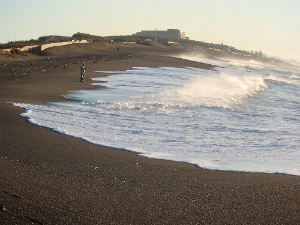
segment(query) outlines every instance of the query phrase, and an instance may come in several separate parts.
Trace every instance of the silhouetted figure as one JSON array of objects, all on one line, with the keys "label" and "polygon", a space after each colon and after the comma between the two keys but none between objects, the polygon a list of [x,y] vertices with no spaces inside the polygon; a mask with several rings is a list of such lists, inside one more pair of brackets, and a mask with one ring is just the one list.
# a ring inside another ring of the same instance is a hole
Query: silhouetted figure
[{"label": "silhouetted figure", "polygon": [[86,66],[84,61],[83,64],[80,68],[80,72],[81,76],[80,77],[80,83],[81,81],[82,83],[84,78],[85,72],[88,68]]}]

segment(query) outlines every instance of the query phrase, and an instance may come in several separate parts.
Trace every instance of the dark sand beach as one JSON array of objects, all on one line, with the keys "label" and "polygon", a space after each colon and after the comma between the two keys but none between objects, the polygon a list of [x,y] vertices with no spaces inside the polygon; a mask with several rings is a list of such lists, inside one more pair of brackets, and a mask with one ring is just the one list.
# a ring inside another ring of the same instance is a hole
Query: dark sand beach
[{"label": "dark sand beach", "polygon": [[[89,78],[99,76],[94,70],[124,70],[136,66],[190,66],[211,69],[210,65],[178,59],[169,56],[184,51],[179,48],[147,47],[134,44],[130,45],[112,44],[108,46],[97,44],[77,45],[57,47],[50,50],[48,56],[35,56],[31,55],[14,57],[0,56],[0,194],[0,224],[171,224],[300,224],[300,177],[280,174],[248,173],[216,171],[202,169],[190,164],[140,157],[135,154],[112,148],[94,145],[79,139],[56,133],[49,129],[32,125],[19,115],[24,110],[13,106],[7,102],[46,104],[50,101],[64,100],[62,96],[72,90],[91,88]],[[84,84],[79,82],[79,64],[85,60],[89,68]],[[115,51],[120,47],[120,52]]]}]

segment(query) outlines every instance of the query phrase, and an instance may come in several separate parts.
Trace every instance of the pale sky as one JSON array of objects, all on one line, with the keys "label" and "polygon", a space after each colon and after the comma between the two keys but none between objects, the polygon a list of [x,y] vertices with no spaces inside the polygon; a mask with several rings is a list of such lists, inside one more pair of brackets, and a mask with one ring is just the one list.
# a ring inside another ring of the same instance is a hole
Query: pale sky
[{"label": "pale sky", "polygon": [[130,35],[142,30],[154,30],[179,29],[185,32],[190,39],[204,42],[230,45],[242,50],[250,50],[261,51],[266,54],[300,61],[300,0],[80,0],[0,0],[0,43],[5,43],[9,41],[34,39],[46,35],[61,35],[70,36],[77,32],[81,32],[103,36],[114,35]]}]

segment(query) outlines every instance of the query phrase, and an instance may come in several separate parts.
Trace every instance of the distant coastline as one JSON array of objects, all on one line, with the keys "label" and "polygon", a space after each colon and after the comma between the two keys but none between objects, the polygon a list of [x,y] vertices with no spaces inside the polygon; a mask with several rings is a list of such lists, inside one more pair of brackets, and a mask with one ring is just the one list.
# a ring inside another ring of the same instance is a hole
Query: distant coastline
[{"label": "distant coastline", "polygon": [[68,44],[99,43],[136,43],[147,46],[152,46],[156,44],[160,44],[166,47],[190,46],[189,50],[197,52],[197,48],[202,48],[212,52],[220,52],[225,57],[241,58],[245,60],[254,59],[252,60],[289,66],[300,66],[300,63],[295,60],[288,60],[277,57],[272,57],[264,55],[261,51],[249,51],[236,49],[235,47],[222,44],[216,44],[186,39],[177,38],[173,39],[168,37],[156,37],[140,36],[136,34],[123,36],[109,36],[105,37],[77,32],[71,36],[52,35],[39,37],[38,39],[25,40],[21,41],[13,41],[0,44],[0,54],[4,55],[3,51],[7,53],[22,54],[22,52],[35,54],[38,55],[44,55],[43,50],[50,47],[59,46]]}]

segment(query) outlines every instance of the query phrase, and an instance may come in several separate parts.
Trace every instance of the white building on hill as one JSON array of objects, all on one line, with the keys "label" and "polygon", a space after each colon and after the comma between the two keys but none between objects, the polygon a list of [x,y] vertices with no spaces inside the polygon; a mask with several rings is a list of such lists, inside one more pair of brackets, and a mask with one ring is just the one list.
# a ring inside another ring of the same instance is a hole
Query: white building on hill
[{"label": "white building on hill", "polygon": [[169,29],[165,30],[146,30],[133,34],[133,36],[137,36],[148,37],[156,38],[161,37],[161,38],[178,39],[189,39],[189,38],[185,36],[185,32],[183,32],[177,29]]}]

